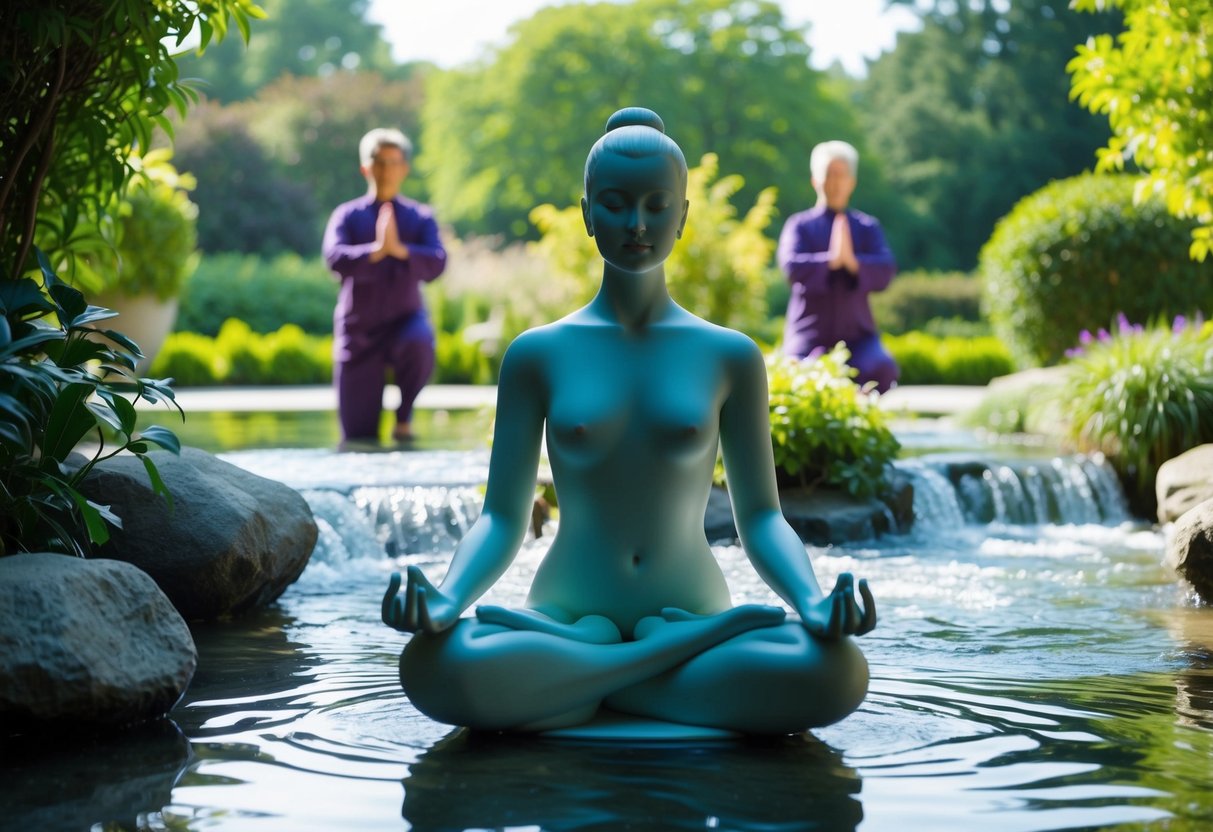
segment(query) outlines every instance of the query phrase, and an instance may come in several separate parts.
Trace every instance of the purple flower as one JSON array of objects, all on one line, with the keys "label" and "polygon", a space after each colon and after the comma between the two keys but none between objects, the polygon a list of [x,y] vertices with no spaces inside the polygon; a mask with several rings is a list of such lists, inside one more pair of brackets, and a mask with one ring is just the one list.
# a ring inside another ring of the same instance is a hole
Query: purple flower
[{"label": "purple flower", "polygon": [[1126,315],[1122,312],[1117,312],[1117,319],[1118,332],[1123,335],[1133,332],[1133,327]]},{"label": "purple flower", "polygon": [[1097,333],[1097,337],[1099,341],[1106,342],[1111,340],[1111,336],[1107,330],[1100,328]]},{"label": "purple flower", "polygon": [[1172,332],[1175,336],[1181,334],[1187,327],[1187,322],[1185,316],[1181,315],[1177,315],[1173,321],[1172,328]]}]

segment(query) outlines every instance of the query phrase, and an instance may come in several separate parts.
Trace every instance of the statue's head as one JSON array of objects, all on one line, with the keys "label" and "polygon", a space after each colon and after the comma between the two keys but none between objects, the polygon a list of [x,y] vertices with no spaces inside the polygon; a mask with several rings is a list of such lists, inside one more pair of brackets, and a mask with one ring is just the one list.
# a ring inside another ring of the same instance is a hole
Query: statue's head
[{"label": "statue's head", "polygon": [[588,156],[585,169],[585,194],[582,203],[587,232],[595,238],[600,252],[608,263],[624,271],[645,271],[661,264],[669,254],[685,223],[686,215],[687,164],[681,148],[665,134],[662,119],[651,110],[634,107],[617,111],[607,122],[605,134],[595,143]]},{"label": "statue's head", "polygon": [[687,164],[683,153],[678,145],[666,135],[663,121],[655,111],[640,107],[629,107],[618,110],[608,119],[604,134],[591,148],[586,161],[584,175],[584,193],[589,197],[596,169],[605,155],[611,154],[633,159],[649,156],[666,156],[679,169],[684,190],[687,176]]}]

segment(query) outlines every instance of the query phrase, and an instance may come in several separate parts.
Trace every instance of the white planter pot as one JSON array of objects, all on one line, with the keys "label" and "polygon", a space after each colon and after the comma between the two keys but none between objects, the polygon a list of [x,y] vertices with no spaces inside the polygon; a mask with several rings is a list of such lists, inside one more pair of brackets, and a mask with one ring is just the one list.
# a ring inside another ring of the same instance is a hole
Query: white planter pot
[{"label": "white planter pot", "polygon": [[119,317],[99,322],[98,328],[116,330],[136,342],[145,357],[139,361],[136,371],[141,375],[145,374],[158,353],[175,322],[178,309],[178,297],[162,300],[152,295],[136,295],[130,296],[117,293],[106,293],[89,299],[91,304],[111,309],[119,313]]}]

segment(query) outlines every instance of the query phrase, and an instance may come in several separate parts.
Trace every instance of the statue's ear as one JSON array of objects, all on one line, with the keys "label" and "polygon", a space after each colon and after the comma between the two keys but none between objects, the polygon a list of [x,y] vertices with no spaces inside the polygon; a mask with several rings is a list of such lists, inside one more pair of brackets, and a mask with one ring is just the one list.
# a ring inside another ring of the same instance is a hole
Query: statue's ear
[{"label": "statue's ear", "polygon": [[590,216],[589,204],[587,198],[583,197],[581,200],[581,206],[584,224],[589,237],[593,237],[594,233]]},{"label": "statue's ear", "polygon": [[689,200],[684,200],[684,204],[682,210],[682,214],[677,233],[676,238],[681,239],[687,220],[689,208]]}]

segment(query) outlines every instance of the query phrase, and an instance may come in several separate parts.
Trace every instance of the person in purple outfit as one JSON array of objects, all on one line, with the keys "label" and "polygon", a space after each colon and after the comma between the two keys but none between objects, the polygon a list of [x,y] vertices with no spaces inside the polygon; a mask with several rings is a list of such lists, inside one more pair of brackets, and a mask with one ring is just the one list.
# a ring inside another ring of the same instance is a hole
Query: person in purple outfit
[{"label": "person in purple outfit", "polygon": [[430,208],[400,195],[399,191],[410,170],[411,143],[400,130],[379,128],[369,132],[360,140],[361,171],[369,185],[367,194],[336,207],[327,223],[322,249],[325,260],[341,283],[334,315],[334,377],[343,442],[378,439],[386,368],[391,368],[401,395],[393,436],[398,442],[412,439],[411,418],[414,401],[433,371],[436,340],[420,292],[421,283],[434,280],[445,270],[446,253]]},{"label": "person in purple outfit", "polygon": [[858,152],[847,142],[831,141],[816,145],[810,156],[811,180],[819,198],[814,208],[790,216],[782,231],[777,250],[778,263],[791,285],[784,332],[784,351],[791,356],[808,359],[831,349],[839,342],[845,343],[851,355],[849,363],[857,369],[859,384],[873,383],[880,393],[891,389],[898,377],[898,367],[881,343],[868,301],[869,293],[885,290],[896,272],[896,263],[876,218],[847,207],[856,184]]}]

